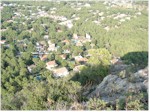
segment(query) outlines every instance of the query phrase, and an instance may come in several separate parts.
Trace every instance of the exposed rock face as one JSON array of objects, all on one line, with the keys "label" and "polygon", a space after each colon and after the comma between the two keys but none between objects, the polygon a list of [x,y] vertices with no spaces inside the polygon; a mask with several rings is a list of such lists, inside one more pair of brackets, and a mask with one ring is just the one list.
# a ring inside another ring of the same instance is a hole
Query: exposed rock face
[{"label": "exposed rock face", "polygon": [[[147,91],[148,87],[148,69],[147,67],[144,69],[140,70],[137,72],[132,74],[126,73],[126,71],[124,70],[120,72],[120,74],[113,75],[111,74],[105,77],[103,80],[92,93],[88,95],[88,98],[94,97],[98,97],[107,102],[113,102],[117,99],[125,98],[125,94],[131,92],[137,93],[141,91]],[[122,75],[122,74],[124,74],[123,78]]]}]

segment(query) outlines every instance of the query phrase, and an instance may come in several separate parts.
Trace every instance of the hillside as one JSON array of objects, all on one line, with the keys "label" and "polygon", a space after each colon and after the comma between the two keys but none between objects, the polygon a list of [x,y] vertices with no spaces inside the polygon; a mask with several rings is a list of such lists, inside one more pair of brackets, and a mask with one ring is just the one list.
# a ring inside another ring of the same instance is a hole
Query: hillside
[{"label": "hillside", "polygon": [[148,2],[123,0],[119,1],[118,0],[94,1],[55,1],[50,1],[2,1],[0,6],[1,12],[1,83],[1,109],[4,110],[148,110],[148,94],[147,90],[148,86]]}]

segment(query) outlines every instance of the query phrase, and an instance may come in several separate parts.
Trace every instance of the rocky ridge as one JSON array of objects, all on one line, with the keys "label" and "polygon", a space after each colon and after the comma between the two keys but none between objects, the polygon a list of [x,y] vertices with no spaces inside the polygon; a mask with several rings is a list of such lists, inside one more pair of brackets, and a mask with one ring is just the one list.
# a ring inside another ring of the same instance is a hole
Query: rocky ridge
[{"label": "rocky ridge", "polygon": [[[88,95],[88,98],[91,98],[96,97],[101,99],[107,102],[112,102],[112,103],[116,101],[116,99],[122,99],[126,98],[126,94],[131,92],[134,93],[145,92],[147,91],[148,93],[148,67],[147,67],[143,69],[139,70],[135,73],[128,72],[127,67],[128,69],[128,66],[124,64],[120,64],[122,65],[114,65],[113,70],[110,72],[113,73],[105,77],[101,83],[97,86],[95,90]],[[118,68],[119,72],[113,72],[117,70]]]}]

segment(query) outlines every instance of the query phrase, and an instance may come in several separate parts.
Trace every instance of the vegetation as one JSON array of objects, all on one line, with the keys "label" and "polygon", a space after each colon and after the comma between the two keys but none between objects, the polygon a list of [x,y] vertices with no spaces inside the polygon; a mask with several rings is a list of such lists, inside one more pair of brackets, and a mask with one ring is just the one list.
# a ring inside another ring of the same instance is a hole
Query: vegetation
[{"label": "vegetation", "polygon": [[[147,110],[148,103],[146,100],[148,94],[142,92],[137,95],[127,95],[127,99],[120,100],[114,104],[110,104],[98,98],[88,99],[83,93],[87,90],[92,90],[92,86],[95,86],[101,82],[106,75],[108,75],[112,57],[116,56],[120,57],[128,64],[134,63],[136,67],[143,68],[147,66],[148,62],[148,20],[148,12],[145,8],[141,11],[141,15],[134,15],[140,11],[136,9],[117,8],[113,7],[109,9],[101,2],[89,2],[91,7],[84,6],[85,2],[81,0],[81,7],[76,1],[72,2],[48,2],[44,1],[40,2],[30,2],[24,1],[20,2],[16,1],[14,2],[2,2],[1,25],[1,40],[7,41],[3,44],[1,44],[1,89],[1,106],[2,110],[76,110]],[[66,67],[69,72],[68,76],[61,78],[55,78],[52,71],[46,69],[46,63],[55,60],[58,65],[56,68]],[[63,16],[72,21],[73,27],[69,28],[64,25],[60,25],[61,21],[45,15],[45,13],[42,16],[38,13],[44,11],[49,15]],[[128,14],[132,19],[119,24],[115,19],[107,17],[108,16],[119,13],[124,14]],[[85,37],[86,33],[90,35],[90,41],[83,43],[84,39],[81,40],[82,45],[77,45],[73,38],[73,34],[76,34],[81,38]],[[93,22],[101,19],[101,16],[92,13],[97,11],[104,12],[105,19],[101,21],[100,25]],[[80,56],[89,60],[85,62],[77,62],[74,57],[76,56]],[[79,72],[74,72],[74,68],[80,65],[84,65]],[[43,51],[47,53],[47,59],[43,60],[41,59]],[[46,50],[52,48],[49,44],[50,42],[54,44],[57,50]],[[111,30],[107,31],[103,28],[109,26]],[[59,56],[65,54],[65,60]],[[72,20],[76,17],[81,18],[77,20]],[[68,43],[62,42],[68,39]],[[117,23],[118,29],[114,28]],[[63,53],[66,51],[70,51],[69,53]],[[90,89],[86,87],[90,84]],[[29,68],[32,66],[32,72]],[[148,4],[144,2],[144,4]]]}]

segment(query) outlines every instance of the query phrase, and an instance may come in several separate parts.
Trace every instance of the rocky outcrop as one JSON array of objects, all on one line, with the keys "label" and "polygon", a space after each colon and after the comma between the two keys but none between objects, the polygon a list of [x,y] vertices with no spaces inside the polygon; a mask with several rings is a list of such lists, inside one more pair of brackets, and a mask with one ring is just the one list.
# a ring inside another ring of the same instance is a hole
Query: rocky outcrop
[{"label": "rocky outcrop", "polygon": [[132,92],[137,93],[143,91],[148,91],[148,67],[145,67],[147,68],[137,71],[139,72],[133,73],[127,73],[127,71],[126,70],[122,70],[120,73],[113,75],[111,74],[105,77],[103,80],[92,93],[89,94],[88,97],[89,98],[95,97],[100,98],[105,101],[108,102],[113,102],[117,99],[125,98],[126,93]]}]

